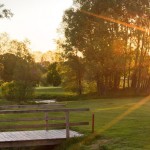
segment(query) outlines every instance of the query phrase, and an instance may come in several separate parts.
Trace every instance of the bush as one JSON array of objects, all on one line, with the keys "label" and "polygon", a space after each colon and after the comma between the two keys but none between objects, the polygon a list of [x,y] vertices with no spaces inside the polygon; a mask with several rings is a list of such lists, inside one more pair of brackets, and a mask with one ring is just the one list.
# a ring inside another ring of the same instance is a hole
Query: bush
[{"label": "bush", "polygon": [[2,80],[0,80],[0,86],[5,82]]},{"label": "bush", "polygon": [[52,72],[50,70],[47,74],[47,82],[51,85],[52,85],[56,87],[60,85],[61,83],[61,78],[58,72],[54,71],[56,72]]},{"label": "bush", "polygon": [[2,87],[2,95],[5,99],[9,100],[24,101],[30,99],[34,98],[33,97],[34,87],[33,88],[32,84],[22,81],[10,81],[12,82],[7,82],[3,83],[1,87]]}]

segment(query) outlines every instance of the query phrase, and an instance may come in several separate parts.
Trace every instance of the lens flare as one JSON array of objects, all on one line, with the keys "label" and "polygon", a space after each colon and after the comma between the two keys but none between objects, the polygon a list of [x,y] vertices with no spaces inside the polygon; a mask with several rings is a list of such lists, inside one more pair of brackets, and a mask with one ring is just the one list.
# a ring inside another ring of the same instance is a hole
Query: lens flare
[{"label": "lens flare", "polygon": [[[140,101],[131,106],[129,109],[115,118],[107,124],[97,132],[87,137],[83,140],[81,140],[76,146],[76,144],[72,146],[72,150],[76,150],[79,147],[88,142],[92,141],[95,137],[100,135],[104,132],[111,128],[112,127],[127,116],[133,112],[138,109],[149,101],[150,101],[150,95],[146,97]],[[113,22],[127,27],[135,29],[135,30],[139,30],[140,31],[149,33],[150,31],[149,29],[145,29],[141,27],[131,24],[128,24],[128,23],[113,19],[102,15],[98,15],[93,13],[82,10],[78,10],[81,12],[88,15],[101,19],[111,22]]]},{"label": "lens flare", "polygon": [[127,116],[127,115],[131,114],[131,113],[139,108],[145,104],[149,101],[150,101],[150,95],[146,97],[140,101],[136,103],[128,109],[122,114],[118,116],[114,119],[111,121],[101,129],[95,133],[91,135],[90,135],[82,140],[77,144],[74,145],[70,148],[73,150],[77,150],[75,149],[81,147],[81,146],[86,144],[87,143],[91,142],[95,137],[100,135],[112,127]]},{"label": "lens flare", "polygon": [[148,96],[146,97],[137,103],[135,104],[122,114],[117,117],[114,119],[100,130],[99,129],[99,134],[100,134],[107,130],[117,123],[128,115],[132,113],[134,111],[139,108],[143,105],[147,103],[149,100],[150,102],[150,96]]},{"label": "lens flare", "polygon": [[78,10],[81,12],[88,15],[101,19],[111,22],[113,22],[127,27],[135,29],[140,31],[149,33],[150,31],[149,29],[144,29],[146,28],[141,27],[131,24],[117,20],[112,18],[101,15],[93,14],[95,13],[88,12],[84,10]]}]

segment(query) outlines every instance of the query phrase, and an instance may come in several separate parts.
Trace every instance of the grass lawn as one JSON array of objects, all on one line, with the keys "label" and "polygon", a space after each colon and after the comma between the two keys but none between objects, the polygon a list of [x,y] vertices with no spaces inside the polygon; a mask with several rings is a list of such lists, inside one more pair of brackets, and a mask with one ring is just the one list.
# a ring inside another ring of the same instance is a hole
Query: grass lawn
[{"label": "grass lawn", "polygon": [[[101,149],[120,150],[149,150],[150,148],[150,114],[150,102],[147,103],[125,116],[117,122],[118,121],[111,121],[113,120],[122,114],[123,114],[136,105],[140,101],[144,99],[142,98],[127,98],[123,99],[104,99],[90,100],[86,100],[75,102],[76,101],[68,102],[67,106],[70,107],[86,107],[90,108],[91,111],[88,113],[80,113],[78,116],[74,114],[72,114],[72,121],[79,120],[91,120],[91,114],[94,113],[95,115],[95,131],[100,136],[97,140],[93,137],[93,142],[89,145],[83,146],[83,149],[93,149],[97,150]],[[91,131],[91,124],[90,126],[80,127],[76,127],[75,129],[79,131],[81,131],[85,133],[90,133]],[[109,125],[104,132],[102,132],[103,128]],[[85,140],[86,142],[86,137]]]},{"label": "grass lawn", "polygon": [[35,94],[48,94],[57,95],[68,94],[68,92],[66,92],[60,87],[36,87],[35,92]]},{"label": "grass lawn", "polygon": [[[66,92],[66,91],[61,88],[63,87],[54,87],[48,86],[50,87],[37,87],[35,88],[34,97],[36,99],[44,99],[42,100],[46,99],[50,99],[63,100],[70,98],[70,99],[74,97],[75,97],[76,94],[71,92]],[[1,87],[0,90],[0,98],[2,97],[1,92]]]},{"label": "grass lawn", "polygon": [[[84,121],[90,121],[90,126],[85,126],[73,127],[74,130],[81,132],[87,135],[83,140],[83,145],[81,149],[84,150],[150,150],[150,101],[144,104],[138,106],[139,102],[143,101],[144,98],[140,97],[136,98],[125,98],[103,99],[93,99],[73,101],[67,101],[65,102],[68,108],[90,108],[90,112],[76,113],[71,113],[71,122]],[[63,91],[60,87],[56,88],[49,87],[44,88],[36,88],[36,94],[47,94],[45,93],[59,95],[70,94]],[[95,132],[97,137],[96,139],[95,134],[91,134],[91,118],[93,112],[95,115]],[[0,104],[9,104],[9,102],[4,101],[0,99]],[[79,145],[75,146],[75,150],[79,150],[78,146]],[[69,150],[74,150],[72,146]],[[6,116],[2,116],[2,118],[7,118]],[[89,141],[89,137],[91,138]]]},{"label": "grass lawn", "polygon": [[34,98],[37,99],[52,99],[61,100],[65,100],[65,99],[74,97],[76,94],[71,92],[67,92],[60,87],[36,87],[35,90]]}]

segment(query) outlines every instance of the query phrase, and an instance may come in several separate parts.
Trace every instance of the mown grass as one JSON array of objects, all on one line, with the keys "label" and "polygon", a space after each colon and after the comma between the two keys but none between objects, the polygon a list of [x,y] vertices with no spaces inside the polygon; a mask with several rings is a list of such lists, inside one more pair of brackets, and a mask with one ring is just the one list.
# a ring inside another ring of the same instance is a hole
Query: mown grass
[{"label": "mown grass", "polygon": [[[150,120],[149,116],[150,112],[149,106],[150,108],[150,102],[147,103],[140,107],[123,118],[114,124],[109,128],[103,132],[101,132],[103,128],[111,122],[116,118],[133,107],[140,101],[143,99],[141,98],[127,98],[123,99],[108,99],[86,100],[78,102],[72,101],[73,102],[68,102],[68,107],[89,107],[91,112],[87,113],[79,113],[78,115],[72,114],[72,118],[71,119],[72,121],[81,120],[90,120],[90,124],[91,122],[91,114],[94,113],[95,115],[95,131],[96,135],[93,136],[91,133],[91,126],[79,127],[75,127],[74,129],[84,133],[89,134],[87,138],[84,138],[84,139],[81,144],[83,144],[82,148],[81,149],[96,149],[94,150],[100,149],[121,150],[146,150],[150,149],[150,134],[149,136],[150,130]],[[80,149],[79,148],[76,144],[75,148]],[[73,147],[69,148],[72,150],[74,147]],[[88,147],[87,143],[89,143]]]},{"label": "mown grass", "polygon": [[[130,98],[96,99],[84,99],[80,98],[80,100],[65,101],[66,107],[71,108],[90,108],[90,112],[74,113],[70,113],[71,117],[71,122],[84,121],[90,121],[90,126],[84,126],[72,127],[72,129],[80,132],[86,135],[84,138],[68,141],[62,145],[57,149],[64,150],[68,149],[73,150],[81,150],[79,149],[88,150],[150,150],[150,142],[149,144],[150,138],[150,103],[149,101],[138,108],[133,110],[122,118],[115,122],[111,120],[115,120],[114,119],[135,107],[139,102],[143,100],[144,97],[139,97],[137,98]],[[50,93],[60,95],[66,93],[60,88],[54,88],[37,88],[36,94],[41,94]],[[91,134],[91,123],[92,113],[96,114],[95,115],[95,134]],[[0,104],[9,104],[9,102],[1,100]],[[106,130],[102,130],[108,125],[109,125]],[[6,118],[12,116],[4,116],[2,118]],[[16,115],[15,117],[20,117]]]},{"label": "mown grass", "polygon": [[35,90],[35,94],[50,94],[57,95],[68,94],[68,92],[66,92],[62,89],[64,88],[58,87],[36,87]]},{"label": "mown grass", "polygon": [[34,98],[37,99],[55,99],[59,101],[61,101],[73,99],[77,96],[76,94],[71,92],[66,92],[65,89],[64,91],[62,87],[36,87],[35,89]]},{"label": "mown grass", "polygon": [[[33,99],[47,100],[51,99],[55,99],[59,101],[72,100],[77,98],[78,96],[77,97],[76,93],[68,92],[62,89],[64,88],[60,87],[54,87],[51,86],[47,87],[36,87],[34,92]],[[2,98],[1,87],[0,89],[0,98]]]}]

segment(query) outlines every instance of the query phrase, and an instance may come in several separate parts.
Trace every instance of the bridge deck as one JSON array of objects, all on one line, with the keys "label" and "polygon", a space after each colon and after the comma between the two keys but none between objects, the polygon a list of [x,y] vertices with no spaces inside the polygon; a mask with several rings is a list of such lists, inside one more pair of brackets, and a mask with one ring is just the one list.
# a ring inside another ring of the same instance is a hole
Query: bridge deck
[{"label": "bridge deck", "polygon": [[[43,145],[53,145],[58,144],[64,139],[66,139],[66,130],[64,129],[60,129],[62,130],[44,130],[28,131],[24,131],[6,132],[0,132],[0,147],[15,147],[26,146]],[[77,132],[70,130],[70,138],[73,137],[78,137],[83,135]]]}]

